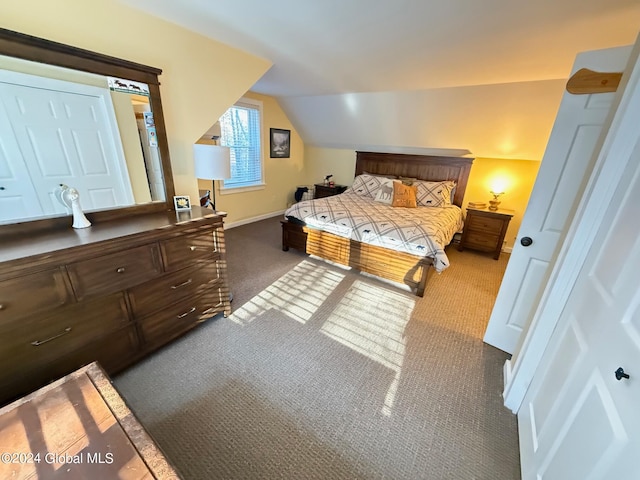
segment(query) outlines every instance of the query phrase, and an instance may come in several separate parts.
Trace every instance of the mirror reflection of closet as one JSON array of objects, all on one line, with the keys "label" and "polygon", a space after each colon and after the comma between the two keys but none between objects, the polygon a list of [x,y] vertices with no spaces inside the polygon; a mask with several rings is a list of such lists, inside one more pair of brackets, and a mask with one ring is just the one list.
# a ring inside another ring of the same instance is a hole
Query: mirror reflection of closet
[{"label": "mirror reflection of closet", "polygon": [[158,142],[147,85],[129,80],[109,77],[0,55],[0,224],[67,214],[66,208],[56,199],[56,188],[61,184],[71,185],[79,191],[83,209],[88,212],[119,208],[166,200]]}]

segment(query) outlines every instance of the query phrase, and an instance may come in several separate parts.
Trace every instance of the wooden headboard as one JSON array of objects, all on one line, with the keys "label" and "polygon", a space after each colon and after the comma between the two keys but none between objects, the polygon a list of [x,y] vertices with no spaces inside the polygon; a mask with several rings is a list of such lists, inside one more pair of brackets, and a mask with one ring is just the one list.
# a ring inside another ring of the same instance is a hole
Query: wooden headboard
[{"label": "wooden headboard", "polygon": [[435,181],[454,180],[457,184],[453,200],[454,204],[461,208],[472,164],[474,159],[470,158],[408,154],[364,152],[357,151],[355,175],[359,175],[366,172],[371,174],[401,176],[416,178],[422,180]]}]

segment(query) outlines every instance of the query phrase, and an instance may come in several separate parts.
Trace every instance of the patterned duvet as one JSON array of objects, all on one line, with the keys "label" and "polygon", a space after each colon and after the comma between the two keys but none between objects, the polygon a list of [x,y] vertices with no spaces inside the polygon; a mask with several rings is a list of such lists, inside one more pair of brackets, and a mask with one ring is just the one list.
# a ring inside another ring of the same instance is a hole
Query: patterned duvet
[{"label": "patterned duvet", "polygon": [[416,255],[433,257],[435,270],[439,272],[450,266],[444,248],[463,225],[461,210],[458,206],[405,208],[395,207],[378,202],[371,198],[355,194],[351,190],[342,194],[324,198],[299,202],[285,211],[285,218],[291,217],[303,221],[308,227],[315,228],[358,241]]}]

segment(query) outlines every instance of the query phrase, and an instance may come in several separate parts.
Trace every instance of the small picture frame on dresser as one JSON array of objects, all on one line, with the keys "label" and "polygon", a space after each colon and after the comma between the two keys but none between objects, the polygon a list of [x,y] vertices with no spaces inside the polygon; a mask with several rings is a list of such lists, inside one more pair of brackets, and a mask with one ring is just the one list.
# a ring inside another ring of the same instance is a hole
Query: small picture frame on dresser
[{"label": "small picture frame on dresser", "polygon": [[185,195],[182,195],[178,196],[174,196],[174,205],[176,212],[184,211],[188,211],[191,210],[191,206],[190,197]]}]

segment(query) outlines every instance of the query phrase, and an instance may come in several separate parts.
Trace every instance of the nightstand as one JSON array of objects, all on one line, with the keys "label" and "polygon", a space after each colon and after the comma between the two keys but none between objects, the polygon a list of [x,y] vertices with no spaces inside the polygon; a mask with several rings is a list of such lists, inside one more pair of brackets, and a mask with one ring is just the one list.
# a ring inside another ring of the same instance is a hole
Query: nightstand
[{"label": "nightstand", "polygon": [[500,209],[496,211],[491,211],[487,209],[477,209],[467,208],[467,213],[464,227],[458,250],[462,251],[466,248],[480,251],[493,253],[493,258],[497,260],[500,255],[505,235],[510,221],[514,214],[513,210]]},{"label": "nightstand", "polygon": [[314,184],[315,192],[314,197],[315,199],[320,198],[327,197],[343,193],[347,188],[347,186],[334,184],[333,186],[322,184]]}]

